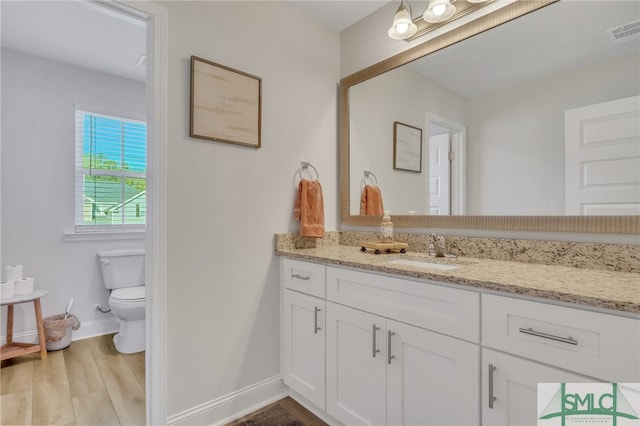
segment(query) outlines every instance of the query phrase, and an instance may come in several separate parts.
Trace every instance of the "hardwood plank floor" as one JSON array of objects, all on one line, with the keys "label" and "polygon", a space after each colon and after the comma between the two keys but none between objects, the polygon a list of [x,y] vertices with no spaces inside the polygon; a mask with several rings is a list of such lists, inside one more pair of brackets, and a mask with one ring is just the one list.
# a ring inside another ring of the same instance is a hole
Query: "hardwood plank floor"
[{"label": "hardwood plank floor", "polygon": [[31,425],[32,413],[32,396],[31,389],[27,389],[1,395],[0,398],[0,424],[5,425]]},{"label": "hardwood plank floor", "polygon": [[[112,343],[112,334],[72,342],[70,347],[60,351],[49,352],[47,360],[40,360],[38,353],[2,361],[0,371],[0,425],[51,425],[102,426],[121,425],[132,426],[145,424],[145,352],[134,354],[119,354]],[[280,405],[306,426],[327,426],[324,422],[291,398],[287,397],[275,403]],[[238,425],[255,415],[270,409],[270,405],[233,422],[229,425]]]},{"label": "hardwood plank floor", "polygon": [[296,401],[290,397],[286,397],[284,398],[253,412],[224,426],[244,426],[245,422],[246,422],[255,426],[268,426],[268,425],[252,421],[253,417],[268,410],[278,404],[297,420],[305,426],[329,426],[324,422]]},{"label": "hardwood plank floor", "polygon": [[58,351],[49,353],[46,359],[34,364],[32,396],[32,425],[64,425],[74,423],[74,415],[66,368],[64,361],[64,355],[62,351]]},{"label": "hardwood plank floor", "polygon": [[69,348],[64,350],[65,363],[66,363],[69,382],[72,397],[76,397],[92,393],[98,391],[102,391],[106,389],[96,362],[91,351],[89,340],[75,341]]},{"label": "hardwood plank floor", "polygon": [[66,350],[49,352],[47,360],[39,360],[39,353],[2,361],[0,371],[0,425],[6,425],[128,425],[145,425],[145,377],[144,352],[136,354],[121,354],[116,351],[112,341],[112,334],[74,342]]}]

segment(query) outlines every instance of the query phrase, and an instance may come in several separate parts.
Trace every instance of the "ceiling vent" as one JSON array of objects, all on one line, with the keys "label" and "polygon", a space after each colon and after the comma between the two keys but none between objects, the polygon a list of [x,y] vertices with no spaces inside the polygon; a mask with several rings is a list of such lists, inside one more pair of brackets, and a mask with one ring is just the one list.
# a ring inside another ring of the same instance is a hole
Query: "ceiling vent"
[{"label": "ceiling vent", "polygon": [[620,44],[628,41],[640,39],[640,20],[608,30],[607,33],[610,39],[613,44]]}]

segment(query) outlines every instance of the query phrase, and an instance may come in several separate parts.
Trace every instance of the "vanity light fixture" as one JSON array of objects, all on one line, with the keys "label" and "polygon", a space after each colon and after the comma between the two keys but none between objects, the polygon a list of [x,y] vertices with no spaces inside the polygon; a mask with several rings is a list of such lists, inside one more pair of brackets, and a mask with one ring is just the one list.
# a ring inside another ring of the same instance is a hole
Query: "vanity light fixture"
[{"label": "vanity light fixture", "polygon": [[[474,11],[496,0],[429,0],[427,7],[422,15],[413,20],[409,0],[400,0],[400,4],[394,17],[393,23],[388,32],[389,37],[393,39],[410,41],[417,38],[438,27]],[[453,4],[455,2],[457,6]]]},{"label": "vanity light fixture", "polygon": [[394,17],[393,23],[391,27],[388,31],[388,34],[391,39],[402,40],[412,36],[417,32],[417,27],[412,18],[411,8],[407,0],[401,0],[400,4]]},{"label": "vanity light fixture", "polygon": [[456,7],[455,7],[450,0],[430,0],[429,4],[423,15],[423,19],[427,22],[432,23],[437,23],[445,21],[449,19],[453,16],[456,11]]}]

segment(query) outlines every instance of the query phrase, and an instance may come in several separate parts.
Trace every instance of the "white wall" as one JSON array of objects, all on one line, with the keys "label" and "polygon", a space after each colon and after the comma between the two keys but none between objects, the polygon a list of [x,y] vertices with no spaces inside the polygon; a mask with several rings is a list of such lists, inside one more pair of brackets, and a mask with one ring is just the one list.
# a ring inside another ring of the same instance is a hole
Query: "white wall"
[{"label": "white wall", "polygon": [[[339,78],[339,35],[311,21],[286,2],[198,2],[161,2],[168,10],[168,86],[167,243],[167,412],[171,417],[271,377],[279,375],[279,291],[277,258],[274,254],[274,233],[299,231],[292,218],[295,191],[294,178],[301,160],[309,161],[318,169],[324,193],[326,231],[337,228],[337,156],[337,85]],[[262,78],[262,149],[189,138],[189,59],[192,54],[258,76]]]},{"label": "white wall", "polygon": [[552,76],[509,89],[469,99],[467,106],[468,142],[467,146],[468,186],[468,213],[476,215],[564,215],[565,156],[564,110],[632,96],[640,94],[640,59],[637,54],[614,59],[572,72]]},{"label": "white wall", "polygon": [[[2,257],[1,262],[3,275],[5,265],[23,264],[25,276],[35,277],[35,286],[50,292],[42,300],[43,316],[63,313],[70,298],[74,298],[73,312],[84,325],[74,333],[74,338],[102,332],[116,327],[112,314],[101,314],[94,309],[94,305],[100,303],[106,307],[108,295],[101,281],[96,256],[96,251],[124,247],[144,247],[144,240],[68,242],[63,239],[63,233],[73,231],[74,225],[75,158],[74,103],[132,112],[143,117],[145,113],[145,84],[2,48],[2,134],[1,195]],[[14,333],[32,333],[36,330],[32,304],[15,306]],[[6,308],[2,307],[2,319],[6,318]]]},{"label": "white wall", "polygon": [[[410,42],[395,40],[389,38],[387,33],[399,4],[397,1],[393,1],[341,32],[341,61],[340,66],[342,78],[413,47],[467,23],[479,17],[506,6],[517,0],[497,0],[491,4],[487,5],[481,9],[447,24],[429,33]],[[413,16],[416,16],[426,8],[426,2],[412,1]]]},{"label": "white wall", "polygon": [[[349,98],[350,108],[350,195],[350,208],[351,214],[359,215],[361,186],[364,169],[375,172],[381,190],[385,209],[391,210],[391,214],[406,214],[412,210],[423,213],[428,210],[429,191],[428,154],[428,139],[427,114],[434,114],[458,122],[464,122],[465,99],[425,78],[408,67],[402,67],[354,86],[350,88]],[[418,173],[393,169],[393,124],[395,120],[422,129],[423,140],[422,153],[422,172]],[[397,190],[401,188],[410,188],[410,190]]]}]

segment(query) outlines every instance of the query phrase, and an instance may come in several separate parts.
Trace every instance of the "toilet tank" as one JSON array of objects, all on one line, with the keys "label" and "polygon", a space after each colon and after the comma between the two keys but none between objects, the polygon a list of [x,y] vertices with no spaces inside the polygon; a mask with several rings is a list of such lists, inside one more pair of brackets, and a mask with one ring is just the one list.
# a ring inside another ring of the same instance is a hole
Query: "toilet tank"
[{"label": "toilet tank", "polygon": [[145,251],[142,249],[121,249],[119,250],[102,251],[97,254],[99,262],[103,283],[106,289],[112,289],[130,287],[145,285]]}]

